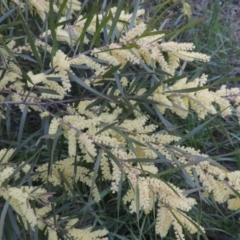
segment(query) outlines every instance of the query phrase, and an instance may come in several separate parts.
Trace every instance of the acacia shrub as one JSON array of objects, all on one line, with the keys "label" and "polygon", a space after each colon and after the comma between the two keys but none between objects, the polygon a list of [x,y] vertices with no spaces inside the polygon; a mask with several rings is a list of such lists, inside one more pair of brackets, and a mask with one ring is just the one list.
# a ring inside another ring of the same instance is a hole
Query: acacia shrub
[{"label": "acacia shrub", "polygon": [[[19,6],[10,10],[4,5],[2,21],[8,20],[3,27],[1,55],[5,65],[1,72],[0,92],[1,108],[1,120],[8,139],[0,152],[1,159],[0,192],[4,206],[1,219],[7,218],[13,228],[6,230],[1,220],[1,234],[6,240],[11,233],[21,238],[24,234],[33,238],[39,235],[51,239],[108,239],[107,235],[114,236],[107,224],[94,215],[97,220],[90,222],[91,227],[83,228],[90,224],[84,217],[92,219],[93,209],[101,202],[107,192],[117,204],[118,216],[120,212],[121,201],[128,206],[130,213],[136,214],[138,223],[142,214],[150,215],[156,212],[155,223],[155,233],[163,238],[167,236],[172,225],[176,239],[183,239],[190,234],[198,234],[207,239],[204,228],[199,220],[191,217],[192,208],[199,208],[197,195],[206,202],[212,197],[219,204],[227,203],[228,210],[238,210],[240,206],[240,172],[228,170],[212,159],[198,150],[185,145],[183,137],[178,130],[182,126],[174,125],[168,118],[168,112],[180,119],[185,119],[192,114],[202,121],[211,115],[208,121],[233,115],[238,116],[239,106],[239,88],[228,89],[223,85],[218,91],[212,91],[206,85],[207,75],[198,76],[191,80],[180,68],[188,62],[199,61],[208,62],[210,57],[202,53],[194,52],[194,43],[181,43],[170,41],[165,31],[150,28],[145,21],[145,12],[136,1],[133,7],[126,10],[120,0],[117,7],[110,6],[106,9],[98,9],[97,5],[92,6],[87,14],[84,10],[86,6],[76,1],[42,1],[12,1]],[[25,131],[29,112],[40,115],[42,124],[37,131],[29,136]],[[10,128],[11,110],[12,106],[20,108],[21,116],[16,137],[12,137]],[[26,23],[31,20],[38,33],[37,38]],[[16,24],[19,32],[9,34],[7,29]],[[20,59],[25,59],[31,66],[23,68]],[[158,10],[164,10],[166,5],[161,5]],[[175,180],[176,176],[181,180],[179,185]],[[23,45],[22,37],[18,38],[25,31]],[[26,230],[19,230],[20,225]],[[16,18],[15,24],[10,22]]]}]

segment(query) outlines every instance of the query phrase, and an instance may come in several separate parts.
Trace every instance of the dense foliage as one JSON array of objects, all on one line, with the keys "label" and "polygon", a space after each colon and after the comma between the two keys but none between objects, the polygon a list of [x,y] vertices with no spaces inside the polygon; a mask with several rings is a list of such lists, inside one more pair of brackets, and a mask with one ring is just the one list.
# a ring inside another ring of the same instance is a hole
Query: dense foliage
[{"label": "dense foliage", "polygon": [[[0,171],[0,193],[2,206],[0,224],[0,239],[101,239],[155,239],[159,237],[169,239],[208,239],[212,232],[207,208],[224,208],[223,215],[236,219],[240,206],[240,171],[228,168],[217,161],[216,152],[211,153],[206,145],[215,146],[219,133],[227,135],[231,146],[230,132],[224,126],[232,121],[236,123],[240,120],[240,87],[223,84],[227,80],[220,80],[209,84],[207,75],[199,71],[194,71],[196,65],[203,67],[211,63],[208,54],[196,52],[194,43],[181,41],[178,37],[188,29],[201,22],[201,18],[186,23],[192,16],[191,5],[186,1],[158,1],[150,3],[137,1],[120,1],[111,4],[107,2],[67,0],[55,1],[16,0],[1,2],[1,30],[0,111],[1,128]],[[169,29],[170,21],[177,16],[185,16],[179,29]],[[238,237],[237,225],[232,224],[232,237]],[[199,139],[207,134],[207,140],[204,145]],[[176,9],[180,6],[183,14]]]}]

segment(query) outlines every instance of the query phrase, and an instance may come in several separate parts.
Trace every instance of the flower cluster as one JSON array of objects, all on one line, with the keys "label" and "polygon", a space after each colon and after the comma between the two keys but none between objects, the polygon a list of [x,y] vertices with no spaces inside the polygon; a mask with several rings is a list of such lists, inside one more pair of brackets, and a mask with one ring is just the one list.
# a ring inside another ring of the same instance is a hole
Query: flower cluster
[{"label": "flower cluster", "polygon": [[[217,91],[211,91],[207,88],[196,91],[192,91],[191,89],[204,86],[207,80],[207,76],[204,74],[199,78],[197,78],[192,81],[188,81],[187,78],[183,78],[177,81],[171,86],[163,84],[157,88],[153,94],[148,98],[157,103],[158,109],[163,113],[168,109],[175,113],[182,118],[187,118],[190,109],[194,110],[197,114],[200,119],[205,119],[208,114],[217,114],[217,104],[220,110],[219,112],[223,118],[232,114],[231,100],[236,100],[229,97],[234,96],[239,96],[240,90],[237,88],[228,89],[224,86]],[[141,91],[143,94],[147,90],[143,89]],[[184,89],[184,92],[180,91]],[[237,103],[237,99],[235,102]]]},{"label": "flower cluster", "polygon": [[[16,5],[20,7],[20,9],[25,9],[27,6],[32,14],[37,13],[43,21],[45,21],[49,10],[50,4],[49,6],[49,1],[43,0],[38,1],[36,0],[29,0],[27,1],[27,5],[26,7],[26,2],[21,0],[13,0],[9,1],[9,3],[11,7],[17,6]],[[63,14],[67,14],[65,13],[70,12],[78,11],[80,10],[81,4],[79,1],[75,0],[70,0],[66,2],[66,6],[63,12]],[[58,12],[60,10],[59,9],[58,5],[63,3],[63,0],[57,1],[58,0],[54,0],[53,3],[53,8],[54,12]],[[2,10],[3,9],[0,9],[0,13],[3,13]]]}]

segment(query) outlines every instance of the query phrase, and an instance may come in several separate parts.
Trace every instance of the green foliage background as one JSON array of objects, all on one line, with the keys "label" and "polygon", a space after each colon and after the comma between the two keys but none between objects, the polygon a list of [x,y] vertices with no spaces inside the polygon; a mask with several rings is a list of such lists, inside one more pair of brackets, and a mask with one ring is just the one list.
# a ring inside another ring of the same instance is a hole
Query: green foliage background
[{"label": "green foliage background", "polygon": [[[183,70],[186,75],[193,79],[206,72],[209,76],[208,85],[210,89],[217,89],[223,84],[230,86],[239,86],[239,39],[236,34],[238,26],[232,12],[237,7],[232,0],[220,6],[220,1],[192,1],[192,19],[182,13],[182,1],[145,1],[141,4],[137,1],[90,1],[82,1],[81,13],[90,21],[97,12],[102,11],[103,4],[106,9],[116,6],[119,12],[124,9],[129,9],[134,12],[140,5],[147,10],[142,20],[147,22],[149,29],[159,28],[168,35],[166,39],[178,42],[193,42],[196,46],[196,51],[211,55],[211,63],[194,62],[187,65]],[[123,182],[122,193],[113,194],[110,189],[110,185],[104,182],[101,175],[96,176],[96,182],[100,190],[101,200],[98,204],[92,197],[92,190],[83,184],[72,183],[72,198],[67,194],[67,190],[62,192],[48,183],[47,190],[55,193],[50,199],[52,203],[52,211],[48,217],[56,218],[56,215],[67,218],[56,223],[59,239],[68,239],[67,233],[62,230],[68,219],[78,217],[77,229],[92,226],[94,230],[105,228],[109,231],[108,239],[161,239],[154,232],[156,217],[154,212],[147,215],[140,211],[139,215],[129,213],[129,208],[120,201],[127,189]],[[50,118],[40,118],[37,112],[27,113],[27,107],[22,113],[16,105],[11,104],[10,91],[2,90],[0,94],[7,98],[0,103],[4,108],[6,119],[0,118],[0,138],[1,148],[16,148],[10,162],[17,167],[13,175],[6,183],[14,186],[33,185],[32,174],[37,166],[44,163],[48,163],[49,173],[54,162],[68,156],[67,140],[61,135],[51,138],[48,133]],[[21,70],[27,84],[28,77],[27,72],[31,70],[34,74],[51,71],[48,67],[55,53],[59,49],[71,55],[74,49],[65,44],[58,42],[54,36],[55,29],[64,23],[57,24],[60,14],[55,14],[51,8],[48,14],[48,20],[43,22],[35,12],[32,16],[27,8],[22,12],[17,8],[11,8],[13,2],[3,0],[1,4],[0,31],[1,36],[0,41],[1,47],[6,50]],[[161,122],[148,101],[140,98],[138,104],[134,106],[127,104],[120,120],[128,118],[132,113],[132,108],[141,104],[143,113],[150,115],[150,121],[165,130],[182,138],[181,144],[198,149],[209,155],[217,162],[231,170],[240,170],[239,131],[239,125],[236,115],[225,119],[218,117],[209,116],[204,120],[199,120],[194,112],[185,119],[181,119],[168,110]],[[240,239],[239,210],[230,212],[224,204],[220,206],[210,197],[206,204],[196,192],[191,195],[198,201],[198,205],[194,207],[190,214],[193,219],[205,227],[207,239]],[[0,239],[46,239],[42,231],[27,231],[17,219],[13,209],[1,197]],[[45,107],[55,116],[61,116],[66,108],[67,103],[73,103],[77,106],[82,99],[96,99],[95,105],[108,103],[107,99],[102,99],[106,92],[104,87],[93,87],[94,91],[90,91],[82,85],[73,82],[72,91],[66,96],[62,102],[46,102]],[[166,164],[159,164],[158,168],[162,175],[163,180],[169,181],[182,188],[190,189],[182,171],[177,171],[173,166]],[[53,49],[51,56],[47,56],[45,50],[39,56],[33,41],[47,29],[51,31],[53,38],[49,40]],[[127,65],[124,72],[125,76],[135,76],[135,85],[146,85],[151,89],[148,82],[151,72],[143,71],[137,66],[131,66]],[[91,38],[90,44],[79,44],[77,51],[84,52],[108,44],[111,40],[111,34],[107,40],[99,29]],[[33,54],[27,51],[17,56],[12,56],[6,44],[11,40],[16,40],[18,47],[28,42]],[[25,174],[21,173],[22,162],[29,164],[33,167]],[[8,59],[2,59],[1,66],[3,76],[8,67]],[[73,73],[87,76],[92,73],[83,69],[75,69]],[[200,234],[192,235],[186,233],[186,239],[203,239]],[[174,231],[171,229],[166,239],[175,239]],[[87,26],[79,40],[83,40],[84,36],[88,35]],[[78,17],[77,13],[69,17],[71,22]],[[13,178],[18,174],[22,174],[16,182]],[[162,71],[156,68],[157,74],[161,75]],[[69,184],[65,180],[63,175],[62,180],[65,184]],[[90,166],[86,163],[86,167],[97,167]],[[114,69],[108,73],[111,75]]]}]

